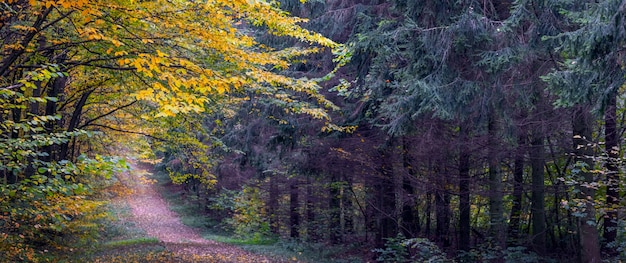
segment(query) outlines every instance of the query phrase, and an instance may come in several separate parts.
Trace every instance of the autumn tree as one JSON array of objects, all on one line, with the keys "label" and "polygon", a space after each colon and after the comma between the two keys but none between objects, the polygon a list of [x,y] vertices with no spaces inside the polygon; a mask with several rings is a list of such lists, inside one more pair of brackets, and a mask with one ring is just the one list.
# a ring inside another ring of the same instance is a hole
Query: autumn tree
[{"label": "autumn tree", "polygon": [[[95,131],[98,139],[112,133],[139,134],[159,142],[167,141],[176,147],[167,150],[192,169],[193,177],[210,186],[215,179],[208,171],[212,164],[206,153],[206,145],[220,146],[217,140],[212,140],[211,130],[195,129],[200,124],[190,119],[201,118],[200,114],[214,114],[229,117],[229,112],[251,98],[232,94],[243,94],[271,98],[271,102],[289,112],[302,113],[324,121],[327,127],[334,128],[326,111],[336,107],[319,93],[319,87],[316,80],[286,76],[282,72],[296,58],[328,49],[336,49],[341,46],[318,34],[299,27],[307,20],[290,16],[275,5],[264,1],[117,1],[4,0],[0,9],[0,33],[2,37],[0,60],[0,89],[3,101],[0,114],[2,143],[2,191],[7,193],[1,202],[14,202],[14,197],[25,198],[21,184],[49,183],[53,187],[69,191],[59,196],[58,205],[68,204],[86,193],[81,188],[95,172],[89,169],[66,170],[87,161],[77,157],[88,148],[91,156],[106,149],[93,149],[98,144],[89,131]],[[294,39],[300,42],[299,46],[275,48],[260,44],[250,29],[262,31],[275,36]],[[24,220],[16,223],[25,227],[39,223],[29,219],[30,214],[24,213]],[[3,245],[13,242],[14,229],[3,228],[1,232],[9,234],[10,239],[2,239]],[[94,207],[82,202],[84,210],[59,212],[85,214]],[[175,178],[185,181],[185,173]],[[36,242],[26,240],[27,247]],[[25,202],[24,209],[34,204]],[[74,185],[74,177],[82,183]],[[166,124],[170,130],[160,130]],[[113,169],[102,167],[102,171]]]}]

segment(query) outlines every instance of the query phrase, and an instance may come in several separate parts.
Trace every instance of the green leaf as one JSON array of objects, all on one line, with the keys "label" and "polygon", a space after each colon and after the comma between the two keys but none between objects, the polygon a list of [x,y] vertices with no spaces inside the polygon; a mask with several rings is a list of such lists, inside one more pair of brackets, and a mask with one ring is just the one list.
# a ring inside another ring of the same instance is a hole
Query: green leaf
[{"label": "green leaf", "polygon": [[45,98],[47,101],[58,102],[58,98],[54,97],[50,97],[46,96]]}]

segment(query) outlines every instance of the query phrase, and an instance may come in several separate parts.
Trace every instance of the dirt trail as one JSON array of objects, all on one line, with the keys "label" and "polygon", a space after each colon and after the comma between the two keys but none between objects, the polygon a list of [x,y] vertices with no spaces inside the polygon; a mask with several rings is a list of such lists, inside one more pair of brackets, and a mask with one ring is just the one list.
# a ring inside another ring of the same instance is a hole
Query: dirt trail
[{"label": "dirt trail", "polygon": [[158,187],[150,177],[152,173],[150,165],[136,165],[131,163],[131,171],[123,178],[124,184],[133,189],[133,194],[128,196],[127,202],[132,209],[133,220],[140,228],[144,229],[149,236],[157,238],[162,242],[168,250],[180,255],[191,255],[198,260],[193,262],[280,262],[275,259],[271,259],[263,256],[253,254],[234,246],[221,243],[210,240],[204,239],[193,229],[181,223],[180,219],[177,214],[169,209],[166,202],[157,191]]}]

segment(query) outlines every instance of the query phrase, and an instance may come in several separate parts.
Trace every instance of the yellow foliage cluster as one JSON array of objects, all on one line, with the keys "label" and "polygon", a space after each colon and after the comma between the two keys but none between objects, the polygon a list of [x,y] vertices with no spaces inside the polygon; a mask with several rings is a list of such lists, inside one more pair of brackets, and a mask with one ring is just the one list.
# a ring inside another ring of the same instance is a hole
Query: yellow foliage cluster
[{"label": "yellow foliage cluster", "polygon": [[[130,188],[119,182],[117,182],[102,190],[105,192],[114,196],[115,197],[125,197],[129,196],[133,194],[133,190]],[[140,183],[144,183],[143,181]]]},{"label": "yellow foliage cluster", "polygon": [[[174,1],[166,0],[144,1],[122,0],[111,1],[107,0],[28,0],[33,13],[52,8],[59,11],[51,13],[51,19],[59,19],[57,26],[64,29],[61,35],[51,32],[41,32],[49,43],[64,43],[68,46],[74,46],[68,43],[82,43],[75,56],[76,62],[91,66],[122,70],[132,70],[137,74],[124,76],[127,89],[124,93],[133,95],[136,99],[152,101],[158,105],[156,116],[165,117],[190,112],[203,112],[210,102],[209,96],[261,85],[274,86],[305,94],[304,98],[312,97],[327,107],[333,105],[317,92],[318,87],[315,81],[285,77],[276,71],[288,67],[292,58],[317,52],[324,48],[340,48],[337,44],[319,34],[304,29],[298,25],[307,20],[291,16],[266,1],[228,1],[224,0],[202,1]],[[275,50],[258,43],[247,29],[261,26],[271,34],[289,37],[311,44],[311,48],[291,48]],[[325,112],[314,111],[315,118],[329,118]],[[21,48],[14,43],[12,49]],[[25,25],[21,30],[29,30]],[[7,45],[4,49],[12,48]]]}]

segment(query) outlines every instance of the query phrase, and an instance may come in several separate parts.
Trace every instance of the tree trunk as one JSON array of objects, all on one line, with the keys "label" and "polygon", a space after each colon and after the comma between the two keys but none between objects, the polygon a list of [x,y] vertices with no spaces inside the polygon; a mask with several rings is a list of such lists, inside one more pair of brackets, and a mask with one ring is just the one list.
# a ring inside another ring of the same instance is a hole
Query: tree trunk
[{"label": "tree trunk", "polygon": [[279,215],[278,208],[278,201],[279,191],[277,183],[277,176],[273,176],[269,178],[269,199],[267,204],[268,206],[268,210],[270,226],[270,231],[274,234],[279,234],[279,229],[280,229],[279,225],[280,223],[278,219],[279,218],[278,213]]},{"label": "tree trunk", "polygon": [[344,241],[345,240],[345,236],[353,233],[353,212],[352,214],[353,209],[352,202],[349,195],[347,193],[347,189],[351,188],[351,186],[344,186],[341,190],[341,227],[342,225],[341,232]]},{"label": "tree trunk", "polygon": [[512,206],[510,216],[509,230],[508,231],[510,239],[517,244],[518,243],[520,228],[521,213],[523,198],[523,188],[524,160],[524,156],[526,139],[526,135],[524,132],[520,131],[518,138],[517,148],[514,159],[513,176],[514,181],[513,185]]},{"label": "tree trunk", "polygon": [[315,226],[315,203],[313,193],[313,188],[311,179],[312,175],[307,175],[307,184],[306,189],[307,193],[306,198],[306,210],[307,232],[307,240],[312,241],[316,241],[318,237],[317,234],[317,230]]},{"label": "tree trunk", "polygon": [[[439,187],[443,189],[437,189],[435,193],[436,220],[436,230],[435,234],[436,236],[436,240],[441,243],[444,248],[450,246],[449,230],[450,220],[450,195],[445,188],[440,185]],[[446,177],[443,174],[442,177]]]},{"label": "tree trunk", "polygon": [[470,211],[471,207],[470,198],[470,178],[469,174],[470,168],[470,154],[467,148],[464,144],[467,140],[467,131],[462,124],[460,131],[459,139],[461,143],[459,153],[459,214],[459,240],[458,249],[464,251],[469,251],[470,247]]},{"label": "tree trunk", "polygon": [[503,250],[506,246],[506,230],[503,205],[503,191],[502,174],[500,168],[498,149],[499,142],[498,141],[496,120],[494,110],[493,108],[490,114],[488,125],[489,141],[490,148],[489,149],[488,163],[489,167],[489,191],[490,189],[489,202],[490,228],[490,236],[494,238],[495,244],[499,246]]},{"label": "tree trunk", "polygon": [[409,148],[405,139],[403,139],[402,151],[403,159],[403,166],[407,173],[407,175],[403,177],[402,183],[403,195],[407,198],[402,198],[402,232],[405,237],[411,238],[416,237],[419,231],[420,231],[418,207],[416,203],[415,194],[416,194],[410,177],[414,177],[416,174],[415,170],[412,166],[409,154]]},{"label": "tree trunk", "polygon": [[[82,94],[78,102],[75,104],[74,109],[67,128],[67,131],[70,132],[74,131],[78,126],[79,121],[82,114],[82,111],[89,97],[95,89],[89,89]],[[70,143],[68,142],[61,145],[60,146],[59,160],[63,160],[67,159],[68,149],[70,147]]]},{"label": "tree trunk", "polygon": [[[579,199],[584,200],[583,207],[582,216],[578,218],[578,225],[580,233],[581,261],[587,263],[597,263],[601,262],[601,257],[598,231],[596,227],[595,214],[596,214],[593,202],[595,192],[592,188],[580,186],[580,190]],[[593,120],[591,114],[585,107],[577,106],[573,113],[573,151],[577,164],[584,165],[586,169],[580,169],[580,174],[584,181],[579,183],[589,183],[593,182],[593,174],[587,171],[593,169],[593,158],[592,160],[593,150],[591,145],[592,131],[591,127]]]},{"label": "tree trunk", "polygon": [[609,97],[605,111],[605,149],[608,159],[606,163],[607,174],[606,181],[607,179],[606,202],[607,212],[604,218],[604,239],[607,244],[616,241],[617,223],[619,203],[620,198],[619,191],[619,183],[620,179],[618,165],[620,152],[620,148],[618,142],[618,137],[616,123],[616,94],[614,91]]},{"label": "tree trunk", "polygon": [[299,193],[298,180],[294,179],[290,186],[290,238],[299,238],[299,231],[300,219],[299,208]]},{"label": "tree trunk", "polygon": [[395,237],[397,233],[397,224],[394,217],[394,213],[396,209],[396,199],[394,189],[394,182],[393,169],[390,156],[389,157],[391,151],[387,149],[380,150],[381,158],[381,165],[379,169],[379,173],[382,178],[379,182],[378,193],[378,203],[379,211],[376,244],[380,246],[384,245],[385,238]]},{"label": "tree trunk", "polygon": [[[64,89],[67,83],[67,77],[60,77],[55,79],[54,79],[48,92],[47,91],[47,96],[57,98],[58,101],[60,96]],[[45,116],[52,116],[57,114],[57,101],[47,100],[45,108]],[[50,146],[46,146],[43,150],[49,155],[42,159],[45,161],[51,161],[56,160],[57,157],[55,151],[56,147]],[[49,133],[53,133],[55,130],[56,122],[49,122],[45,124],[46,132]]]},{"label": "tree trunk", "polygon": [[531,206],[532,220],[532,232],[533,236],[532,241],[534,250],[540,254],[545,254],[546,236],[545,207],[544,197],[545,157],[544,138],[541,130],[533,131],[530,154],[532,177],[532,202]]},{"label": "tree trunk", "polygon": [[445,172],[441,172],[441,170],[437,162],[434,169],[434,174],[437,178],[437,187],[435,191],[435,216],[436,220],[435,229],[435,240],[440,243],[444,247],[450,247],[450,193],[446,187],[448,184],[448,176],[446,176]]},{"label": "tree trunk", "polygon": [[432,192],[428,191],[426,195],[426,204],[425,219],[426,217],[425,224],[425,236],[430,237],[431,232],[432,218],[431,216],[432,212]]},{"label": "tree trunk", "polygon": [[341,237],[339,233],[340,229],[340,205],[341,205],[339,184],[338,186],[339,179],[337,175],[333,175],[331,178],[331,182],[329,194],[330,195],[329,204],[330,215],[329,228],[329,235],[331,244],[339,244],[341,241]]}]

